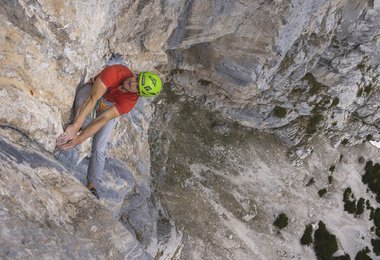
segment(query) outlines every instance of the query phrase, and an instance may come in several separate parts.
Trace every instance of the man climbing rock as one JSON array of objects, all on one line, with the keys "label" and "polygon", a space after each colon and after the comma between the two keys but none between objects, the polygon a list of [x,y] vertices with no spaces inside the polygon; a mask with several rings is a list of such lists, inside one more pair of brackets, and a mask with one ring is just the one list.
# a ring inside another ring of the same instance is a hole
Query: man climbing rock
[{"label": "man climbing rock", "polygon": [[[96,185],[100,179],[104,168],[107,144],[115,124],[116,118],[121,115],[126,114],[132,110],[140,96],[143,97],[151,97],[159,94],[163,84],[157,75],[150,72],[143,72],[136,76],[125,66],[117,64],[109,66],[102,70],[93,83],[86,83],[78,92],[75,99],[75,119],[56,140],[56,150],[68,150],[83,142],[88,138],[93,136],[92,143],[92,151],[87,173],[87,187],[98,199],[99,197],[96,189]],[[93,111],[96,116],[93,120],[91,116]]]}]

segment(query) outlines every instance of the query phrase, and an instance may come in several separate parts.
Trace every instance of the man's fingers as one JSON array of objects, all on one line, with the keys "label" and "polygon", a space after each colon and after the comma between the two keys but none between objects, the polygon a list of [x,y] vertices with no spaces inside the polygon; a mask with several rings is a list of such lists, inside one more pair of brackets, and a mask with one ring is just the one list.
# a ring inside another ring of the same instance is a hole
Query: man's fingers
[{"label": "man's fingers", "polygon": [[66,131],[62,133],[58,138],[67,136],[67,132]]},{"label": "man's fingers", "polygon": [[66,150],[66,149],[68,145],[67,143],[65,144],[57,145],[55,149],[58,150]]},{"label": "man's fingers", "polygon": [[61,146],[61,150],[67,150],[73,148],[75,145],[71,142],[68,143]]},{"label": "man's fingers", "polygon": [[57,146],[62,145],[68,142],[69,141],[68,138],[59,138],[56,140],[56,144]]}]

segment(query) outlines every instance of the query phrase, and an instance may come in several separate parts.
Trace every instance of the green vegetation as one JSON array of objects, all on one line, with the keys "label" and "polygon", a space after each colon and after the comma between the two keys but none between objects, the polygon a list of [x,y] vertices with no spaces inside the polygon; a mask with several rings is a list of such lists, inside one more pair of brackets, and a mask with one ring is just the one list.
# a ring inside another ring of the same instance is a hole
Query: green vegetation
[{"label": "green vegetation", "polygon": [[348,143],[348,141],[350,140],[346,139],[342,139],[344,140],[340,143],[343,145],[349,144]]},{"label": "green vegetation", "polygon": [[142,242],[142,233],[136,230],[135,229],[135,233],[136,239],[140,242]]},{"label": "green vegetation", "polygon": [[284,118],[287,114],[287,109],[282,107],[276,106],[273,110],[274,117],[275,116],[279,118]]},{"label": "green vegetation", "polygon": [[369,247],[366,247],[366,248],[360,251],[356,254],[355,260],[372,260],[372,258],[371,258],[366,254],[370,252],[371,251],[367,248]]},{"label": "green vegetation", "polygon": [[324,120],[324,116],[322,114],[316,113],[310,119],[306,128],[306,133],[312,135],[310,134],[315,134],[317,132],[319,124]]},{"label": "green vegetation", "polygon": [[307,184],[306,185],[306,186],[310,186],[314,184],[315,182],[314,178],[311,178]]},{"label": "green vegetation", "polygon": [[351,113],[351,117],[356,118],[360,117],[359,116],[358,112],[356,111],[355,111]]},{"label": "green vegetation", "polygon": [[[356,199],[350,187],[349,187],[344,191],[343,198],[344,206],[344,210],[351,214],[355,214],[353,215],[357,216],[361,215],[364,211],[365,207],[365,200],[364,198],[360,198],[357,203],[356,200]],[[367,204],[367,208],[369,203],[369,201]]]},{"label": "green vegetation", "polygon": [[344,191],[343,198],[344,206],[344,210],[351,214],[355,214],[357,210],[356,205],[356,200],[353,195],[350,187],[349,187]]},{"label": "green vegetation", "polygon": [[371,243],[373,247],[373,252],[377,255],[375,256],[379,256],[380,254],[380,239],[373,239],[372,238]]},{"label": "green vegetation", "polygon": [[369,85],[364,87],[364,92],[365,92],[367,96],[371,93],[373,86],[372,88],[372,84]]},{"label": "green vegetation", "polygon": [[[312,104],[314,106],[311,112],[311,115],[307,123],[306,127],[306,131],[305,131],[307,135],[314,135],[323,124],[323,122],[325,119],[325,113],[330,110],[332,106],[337,106],[340,102],[338,97],[333,98],[327,94],[328,87],[317,81],[314,76],[310,73],[306,73],[302,79],[303,81],[307,81],[309,88],[309,95],[313,96],[314,95],[319,95],[317,101]],[[333,125],[337,125],[337,121],[331,124]]]},{"label": "green vegetation", "polygon": [[315,47],[319,48],[327,41],[327,37],[322,35],[323,34],[318,34],[313,32],[309,35],[308,42],[310,45],[314,45]]},{"label": "green vegetation", "polygon": [[356,208],[357,208],[356,211],[355,215],[357,216],[361,215],[364,211],[365,207],[365,200],[364,198],[360,198],[358,201]]},{"label": "green vegetation", "polygon": [[285,228],[288,224],[288,217],[283,213],[281,213],[276,219],[273,224],[280,229],[281,229]]},{"label": "green vegetation", "polygon": [[325,88],[326,86],[318,82],[315,78],[311,73],[306,73],[302,80],[307,80],[310,86],[309,93],[310,95],[314,95],[320,92],[324,86]]},{"label": "green vegetation", "polygon": [[368,199],[366,202],[366,208],[368,211],[371,207],[371,205]]},{"label": "green vegetation", "polygon": [[363,88],[359,88],[357,93],[357,97],[361,97],[363,93]]},{"label": "green vegetation", "polygon": [[159,250],[156,255],[155,254],[154,260],[159,259],[163,256],[164,252],[164,251]]},{"label": "green vegetation", "polygon": [[370,210],[370,216],[369,220],[373,220],[375,217],[375,209],[371,207]]},{"label": "green vegetation", "polygon": [[366,136],[366,140],[369,141],[373,140],[373,135],[371,134],[369,134]]},{"label": "green vegetation", "polygon": [[377,208],[375,211],[374,218],[374,222],[376,229],[376,233],[379,237],[380,235],[378,234],[380,231],[380,208]]},{"label": "green vegetation", "polygon": [[362,71],[363,70],[365,69],[365,65],[363,62],[357,65],[357,69]]},{"label": "green vegetation", "polygon": [[347,254],[335,257],[332,256],[338,249],[338,244],[335,235],[331,234],[327,229],[325,224],[321,221],[319,221],[319,227],[314,233],[314,244],[313,241],[312,232],[313,232],[311,224],[308,224],[305,229],[304,233],[300,241],[301,245],[309,245],[313,244],[314,251],[318,260],[350,260],[350,256]]},{"label": "green vegetation", "polygon": [[331,176],[328,176],[328,183],[331,185],[333,181],[333,176],[329,175]]},{"label": "green vegetation", "polygon": [[304,94],[306,90],[305,88],[296,87],[294,88],[293,88],[289,94],[289,96],[293,96],[298,97]]},{"label": "green vegetation", "polygon": [[332,257],[331,259],[336,260],[351,260],[350,256],[347,254],[344,255],[336,257]]},{"label": "green vegetation", "polygon": [[329,169],[330,172],[334,172],[335,168],[335,165],[332,165]]},{"label": "green vegetation", "polygon": [[318,194],[321,198],[322,197],[327,193],[327,189],[325,188],[320,190],[319,189]]},{"label": "green vegetation", "polygon": [[374,193],[376,194],[376,199],[379,203],[380,201],[380,164],[377,163],[373,165],[373,161],[368,161],[365,166],[365,173],[362,177],[362,182],[367,185],[370,190]]},{"label": "green vegetation", "polygon": [[337,106],[338,105],[340,100],[339,99],[338,97],[334,97],[334,98],[332,102],[331,106]]},{"label": "green vegetation", "polygon": [[319,223],[319,228],[315,231],[314,236],[314,250],[318,259],[332,259],[333,254],[338,250],[338,248],[337,241],[335,236],[327,231],[326,226],[321,220]]},{"label": "green vegetation", "polygon": [[309,244],[313,243],[312,234],[312,225],[310,224],[308,224],[305,229],[304,233],[300,241],[301,243],[301,245],[311,245]]}]

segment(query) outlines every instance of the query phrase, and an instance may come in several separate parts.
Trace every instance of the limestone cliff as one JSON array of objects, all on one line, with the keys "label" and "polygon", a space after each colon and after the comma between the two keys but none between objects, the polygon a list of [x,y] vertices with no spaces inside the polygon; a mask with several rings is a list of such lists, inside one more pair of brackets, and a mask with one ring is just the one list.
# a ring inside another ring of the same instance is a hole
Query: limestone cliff
[{"label": "limestone cliff", "polygon": [[1,129],[0,149],[1,167],[1,178],[0,182],[1,206],[0,210],[1,226],[1,235],[0,256],[4,259],[57,259],[65,257],[75,259],[106,259],[118,259],[122,258],[135,259],[152,259],[133,236],[112,216],[111,212],[98,202],[83,186],[78,180],[71,175],[65,167],[55,161],[53,157],[42,150],[40,146],[18,132],[8,129]]},{"label": "limestone cliff", "polygon": [[[380,0],[286,0],[264,1],[228,0],[212,1],[190,0],[107,0],[101,1],[1,0],[0,11],[0,128],[0,152],[2,167],[0,182],[1,206],[1,256],[12,258],[120,258],[141,257],[161,259],[255,259],[320,258],[318,237],[324,229],[336,235],[337,241],[331,248],[335,256],[347,254],[353,258],[360,253],[376,257],[380,252],[378,228],[373,220],[380,212],[376,193],[365,174],[377,174],[368,161],[377,162],[378,150],[368,145],[368,140],[379,140],[379,66]],[[48,152],[53,150],[55,139],[69,120],[77,87],[96,75],[105,65],[121,61],[135,72],[150,70],[160,74],[166,83],[162,95],[154,100],[142,99],[131,113],[118,119],[118,126],[109,146],[109,156],[100,191],[100,203],[94,201],[83,185],[89,153],[90,141],[54,160]],[[300,242],[305,227],[312,223],[313,243],[303,247]],[[288,225],[283,230],[273,224],[277,217],[286,215]],[[352,212],[352,204],[360,208],[365,199],[366,211]]]}]

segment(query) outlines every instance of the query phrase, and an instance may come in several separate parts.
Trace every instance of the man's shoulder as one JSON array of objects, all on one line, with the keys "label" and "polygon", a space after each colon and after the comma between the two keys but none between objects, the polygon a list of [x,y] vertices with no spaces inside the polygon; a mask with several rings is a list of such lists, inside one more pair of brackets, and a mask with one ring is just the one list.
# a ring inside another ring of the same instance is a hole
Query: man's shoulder
[{"label": "man's shoulder", "polygon": [[110,87],[115,87],[121,83],[121,81],[122,81],[129,77],[133,76],[133,74],[129,68],[124,65],[120,64],[113,64],[115,65],[111,65],[104,68],[99,75],[100,78],[108,89]]},{"label": "man's shoulder", "polygon": [[132,71],[126,66],[122,64],[112,64],[114,65],[110,65],[104,68],[103,70],[108,70],[123,71],[130,71],[128,72]]}]

